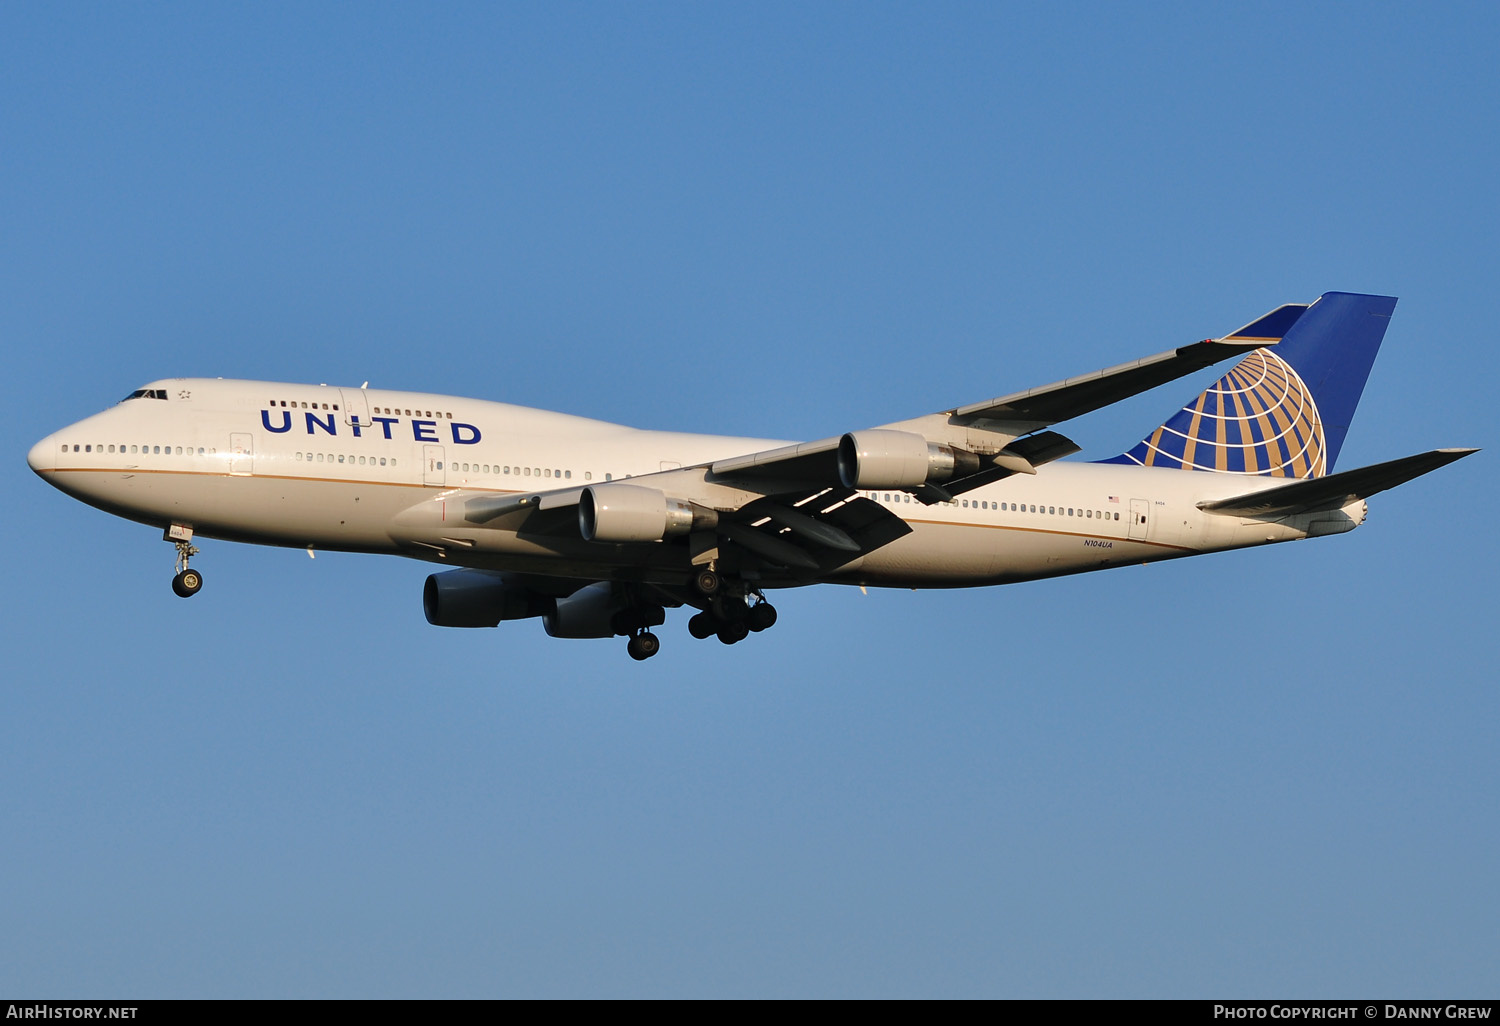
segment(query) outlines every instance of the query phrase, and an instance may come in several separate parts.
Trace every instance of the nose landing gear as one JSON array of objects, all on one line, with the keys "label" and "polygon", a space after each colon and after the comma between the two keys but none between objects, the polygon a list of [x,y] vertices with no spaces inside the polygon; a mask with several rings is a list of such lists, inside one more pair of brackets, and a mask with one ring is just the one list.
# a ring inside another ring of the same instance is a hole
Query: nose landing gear
[{"label": "nose landing gear", "polygon": [[201,551],[191,543],[192,529],[183,525],[172,525],[164,532],[164,540],[173,542],[177,552],[175,568],[177,572],[172,580],[172,588],[175,594],[183,598],[190,598],[201,590],[203,583],[202,573],[189,568],[190,558]]}]

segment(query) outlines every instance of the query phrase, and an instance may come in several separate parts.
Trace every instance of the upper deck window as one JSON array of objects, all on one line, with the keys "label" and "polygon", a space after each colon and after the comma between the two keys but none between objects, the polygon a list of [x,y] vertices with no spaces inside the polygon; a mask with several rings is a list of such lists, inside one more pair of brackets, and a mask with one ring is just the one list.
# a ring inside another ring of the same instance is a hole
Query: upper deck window
[{"label": "upper deck window", "polygon": [[165,389],[137,389],[120,401],[122,402],[143,398],[166,400],[168,397]]}]

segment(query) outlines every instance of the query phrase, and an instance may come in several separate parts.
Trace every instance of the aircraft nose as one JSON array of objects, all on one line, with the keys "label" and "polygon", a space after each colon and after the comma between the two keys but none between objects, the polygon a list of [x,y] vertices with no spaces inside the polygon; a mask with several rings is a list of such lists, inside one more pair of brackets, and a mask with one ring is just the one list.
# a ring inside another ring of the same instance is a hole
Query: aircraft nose
[{"label": "aircraft nose", "polygon": [[48,436],[34,445],[29,451],[27,460],[28,464],[33,471],[39,474],[54,468],[56,447],[54,440],[55,436]]}]

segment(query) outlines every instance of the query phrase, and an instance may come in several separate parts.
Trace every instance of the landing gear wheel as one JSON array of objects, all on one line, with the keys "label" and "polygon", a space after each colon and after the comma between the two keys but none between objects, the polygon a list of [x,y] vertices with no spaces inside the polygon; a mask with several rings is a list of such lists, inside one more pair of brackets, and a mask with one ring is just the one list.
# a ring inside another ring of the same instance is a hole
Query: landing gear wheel
[{"label": "landing gear wheel", "polygon": [[687,625],[690,635],[696,639],[703,640],[713,636],[718,632],[719,623],[710,613],[700,612],[690,618]]},{"label": "landing gear wheel", "polygon": [[202,575],[197,570],[185,569],[175,575],[172,581],[173,592],[180,597],[188,598],[198,593],[203,583]]},{"label": "landing gear wheel", "polygon": [[641,633],[631,637],[627,645],[628,654],[637,661],[643,661],[657,654],[660,648],[659,639],[652,633],[648,631],[642,631]]},{"label": "landing gear wheel", "polygon": [[718,639],[724,644],[731,645],[745,639],[749,633],[749,628],[743,623],[724,624],[717,632]]},{"label": "landing gear wheel", "polygon": [[705,569],[698,572],[693,579],[694,586],[702,595],[711,596],[716,594],[722,585],[722,579],[718,573],[711,569]]},{"label": "landing gear wheel", "polygon": [[769,602],[761,602],[749,608],[745,622],[750,631],[755,632],[763,631],[774,625],[777,620],[777,611]]},{"label": "landing gear wheel", "polygon": [[713,599],[710,606],[710,610],[721,623],[735,623],[744,622],[748,614],[748,607],[742,597],[720,594]]},{"label": "landing gear wheel", "polygon": [[189,569],[189,559],[201,551],[190,542],[191,529],[181,525],[172,525],[166,531],[166,540],[173,541],[176,550],[175,575],[172,581],[173,592],[179,597],[190,598],[202,588],[203,580],[201,573]]}]

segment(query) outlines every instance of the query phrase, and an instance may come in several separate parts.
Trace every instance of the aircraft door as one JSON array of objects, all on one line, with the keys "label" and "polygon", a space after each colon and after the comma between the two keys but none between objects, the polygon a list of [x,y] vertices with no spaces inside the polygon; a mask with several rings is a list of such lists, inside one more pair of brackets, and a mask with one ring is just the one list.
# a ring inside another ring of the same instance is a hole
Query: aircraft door
[{"label": "aircraft door", "polygon": [[444,447],[440,445],[423,445],[424,464],[423,483],[428,486],[441,486],[445,484],[446,474],[444,459]]},{"label": "aircraft door", "polygon": [[231,433],[229,474],[239,476],[248,476],[252,474],[253,447],[252,440],[253,436],[249,433]]},{"label": "aircraft door", "polygon": [[1149,529],[1149,504],[1147,500],[1133,498],[1130,502],[1130,521],[1128,529],[1128,537],[1133,540],[1147,540]]},{"label": "aircraft door", "polygon": [[340,389],[345,413],[345,422],[363,429],[372,425],[365,389]]}]

